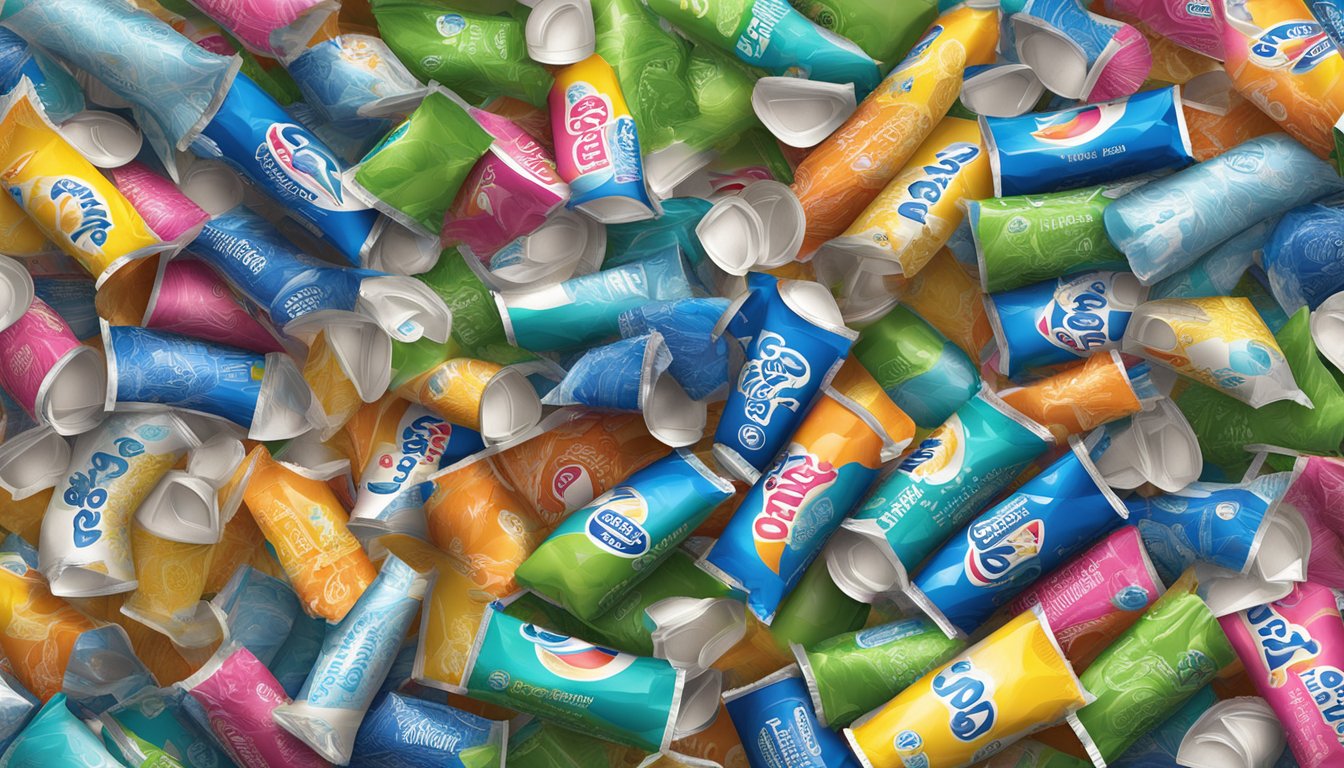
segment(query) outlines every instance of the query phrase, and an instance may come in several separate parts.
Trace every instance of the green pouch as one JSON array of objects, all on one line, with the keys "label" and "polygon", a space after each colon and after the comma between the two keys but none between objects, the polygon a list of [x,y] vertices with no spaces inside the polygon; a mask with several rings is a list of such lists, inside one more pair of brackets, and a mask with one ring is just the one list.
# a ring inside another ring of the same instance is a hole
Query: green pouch
[{"label": "green pouch", "polygon": [[528,56],[523,21],[507,15],[488,15],[455,10],[432,0],[372,0],[371,5],[382,38],[407,68],[423,82],[439,82],[463,94],[503,95],[517,98],[544,108],[553,80],[549,72]]},{"label": "green pouch", "polygon": [[[673,138],[697,150],[716,149],[734,144],[747,130],[762,127],[751,105],[751,95],[757,78],[742,65],[718,51],[703,45],[692,45],[687,75],[698,115],[675,127]],[[643,136],[641,123],[641,141]]]},{"label": "green pouch", "polygon": [[472,118],[463,105],[441,92],[431,92],[409,118],[385,137],[355,168],[353,178],[366,201],[402,224],[437,237],[457,193],[475,164],[490,148],[494,138]]},{"label": "green pouch", "polygon": [[457,248],[450,248],[442,253],[434,268],[416,277],[443,299],[453,315],[452,338],[466,350],[474,350],[479,347],[495,343],[506,344],[504,327],[490,290],[473,271]]},{"label": "green pouch", "polygon": [[592,0],[596,35],[596,51],[614,70],[631,113],[637,124],[641,149],[646,155],[674,143],[679,126],[696,119],[698,109],[689,76],[691,52],[687,41],[663,29],[658,20],[639,0]]},{"label": "green pouch", "polygon": [[837,587],[831,577],[824,557],[818,557],[808,568],[797,586],[783,601],[769,630],[780,648],[786,649],[793,644],[809,646],[838,634],[859,629],[867,622],[872,606],[852,599]]},{"label": "green pouch", "polygon": [[614,768],[627,765],[627,758],[634,750],[600,740],[588,734],[569,730],[549,722],[533,719],[517,730],[510,739],[507,755],[507,768]]},{"label": "green pouch", "polygon": [[900,61],[917,42],[938,15],[938,3],[934,0],[790,0],[791,5],[818,25],[850,40],[861,48],[870,56],[881,63],[884,71]]},{"label": "green pouch", "polygon": [[1312,401],[1314,409],[1287,401],[1272,403],[1257,409],[1208,387],[1191,385],[1176,397],[1176,402],[1194,429],[1206,462],[1222,469],[1227,477],[1240,477],[1251,461],[1247,446],[1273,446],[1311,454],[1337,454],[1344,439],[1344,392],[1328,364],[1319,355],[1310,334],[1308,308],[1302,308],[1275,335],[1299,387]]}]

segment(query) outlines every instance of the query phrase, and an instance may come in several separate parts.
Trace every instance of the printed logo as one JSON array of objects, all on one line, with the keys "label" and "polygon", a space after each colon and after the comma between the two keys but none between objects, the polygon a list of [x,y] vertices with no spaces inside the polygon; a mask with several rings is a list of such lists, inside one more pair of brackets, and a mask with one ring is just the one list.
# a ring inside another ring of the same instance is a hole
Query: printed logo
[{"label": "printed logo", "polygon": [[925,632],[928,626],[923,619],[909,619],[859,631],[855,637],[855,643],[859,648],[868,649],[877,647]]},{"label": "printed logo", "polygon": [[1217,674],[1217,668],[1211,658],[1202,651],[1191,649],[1183,652],[1176,666],[1176,676],[1179,686],[1183,689],[1191,691],[1208,683]]},{"label": "printed logo", "polygon": [[1031,133],[1032,137],[1046,144],[1059,147],[1078,147],[1096,140],[1113,126],[1124,116],[1127,104],[1121,103],[1097,105],[1085,108],[1071,115],[1067,113],[1035,118],[1037,129]]},{"label": "printed logo", "polygon": [[284,192],[324,209],[335,210],[345,207],[345,200],[340,174],[340,164],[322,144],[317,143],[307,130],[295,124],[277,123],[267,129],[264,144],[257,149],[256,158],[266,176]]},{"label": "printed logo", "polygon": [[971,742],[987,734],[993,727],[997,713],[993,698],[994,688],[993,681],[988,674],[976,669],[970,660],[958,660],[934,677],[931,685],[933,693],[943,702],[950,714],[949,727],[954,737],[963,742]]},{"label": "printed logo", "polygon": [[109,498],[107,483],[124,475],[129,469],[128,459],[144,453],[144,444],[132,438],[124,437],[114,440],[116,455],[104,452],[94,452],[87,470],[73,474],[69,479],[69,487],[62,493],[62,499],[66,505],[76,509],[73,520],[73,542],[76,548],[86,548],[101,539],[102,511]]},{"label": "printed logo", "polygon": [[520,629],[521,635],[534,645],[538,660],[547,670],[564,679],[588,682],[608,679],[630,667],[637,657],[631,655],[593,645],[580,640],[548,631],[531,624],[524,624]]},{"label": "printed logo", "polygon": [[761,561],[775,573],[779,573],[781,559],[790,542],[799,512],[834,484],[839,475],[829,462],[822,461],[794,444],[786,455],[770,470],[762,481],[761,506],[753,522],[753,536],[756,549]]},{"label": "printed logo", "polygon": [[455,37],[465,30],[467,25],[464,17],[459,14],[445,14],[438,17],[436,24],[436,29],[441,36],[446,39],[450,39]]},{"label": "printed logo", "polygon": [[898,471],[905,472],[920,481],[932,485],[943,485],[959,475],[964,463],[965,439],[964,427],[959,417],[954,414],[919,444],[919,446],[906,455],[898,466]]},{"label": "printed logo", "polygon": [[1188,15],[1199,18],[1212,18],[1213,12],[1212,5],[1209,0],[1190,0],[1186,3],[1185,10]]},{"label": "printed logo", "polygon": [[565,130],[572,138],[571,160],[580,175],[608,167],[612,164],[611,155],[605,133],[606,126],[612,121],[613,109],[610,99],[589,83],[579,82],[568,87],[565,94],[566,108],[564,119]]},{"label": "printed logo", "polygon": [[822,754],[822,749],[812,725],[812,713],[807,706],[796,706],[793,711],[793,721],[796,733],[803,747],[809,755],[819,758]]},{"label": "printed logo", "polygon": [[1291,20],[1274,25],[1255,38],[1250,45],[1250,56],[1253,63],[1267,69],[1289,68],[1293,74],[1301,74],[1311,71],[1327,58],[1337,48],[1320,24],[1313,20]]},{"label": "printed logo", "polygon": [[648,516],[648,507],[642,496],[630,486],[619,486],[600,497],[593,503],[594,509],[586,522],[586,529],[589,539],[600,548],[619,557],[634,559],[646,553],[650,546],[650,536],[643,526]]},{"label": "printed logo", "polygon": [[1130,313],[1111,309],[1109,295],[1112,288],[1109,277],[1103,279],[1085,278],[1065,282],[1056,289],[1053,300],[1043,311],[1037,323],[1037,330],[1055,346],[1081,356],[1110,342],[1111,323],[1127,319]]},{"label": "printed logo", "polygon": [[921,225],[925,224],[930,207],[940,201],[943,195],[958,173],[981,155],[981,148],[975,144],[958,142],[950,145],[936,153],[936,162],[921,169],[926,176],[907,186],[907,195],[913,199],[898,206],[898,214]]},{"label": "printed logo", "polygon": [[81,181],[73,178],[62,177],[54,181],[48,194],[55,207],[57,225],[60,231],[67,236],[72,244],[84,251],[98,252],[104,247],[114,226],[107,201],[94,189]]},{"label": "printed logo", "polygon": [[[900,72],[912,67],[920,62],[936,40],[944,33],[944,26],[935,23],[926,34],[909,52],[893,72]],[[889,77],[884,82],[896,84],[895,79]]]},{"label": "printed logo", "polygon": [[1272,687],[1282,687],[1286,682],[1289,668],[1315,659],[1321,652],[1320,643],[1314,639],[1306,629],[1287,620],[1271,603],[1254,607],[1243,612],[1241,619],[1255,642],[1268,675],[1268,681]]},{"label": "printed logo", "polygon": [[[992,518],[972,524],[967,531],[969,546],[965,559],[965,569],[969,581],[977,587],[990,587],[1002,581],[1022,565],[1034,561],[1042,548],[1045,524],[1043,520],[1031,518],[1032,513],[1027,499],[1019,497]],[[1038,565],[1033,571],[1040,570]]]},{"label": "printed logo", "polygon": [[756,0],[751,9],[751,17],[736,43],[736,49],[743,59],[752,63],[760,62],[771,42],[774,29],[792,10],[791,6],[782,0]]},{"label": "printed logo", "polygon": [[1324,665],[1301,671],[1298,676],[1325,723],[1334,731],[1339,742],[1344,744],[1344,672],[1333,666]]},{"label": "printed logo", "polygon": [[370,481],[367,485],[368,490],[375,494],[386,495],[396,494],[400,491],[418,465],[435,467],[439,464],[452,433],[452,425],[436,416],[426,415],[415,420],[402,431],[398,459],[391,453],[384,453],[378,460],[379,469],[395,471],[390,481]]},{"label": "printed logo", "polygon": [[1111,604],[1118,609],[1128,611],[1142,611],[1149,605],[1150,595],[1146,589],[1137,585],[1129,585],[1118,590],[1111,599]]},{"label": "printed logo", "polygon": [[572,508],[576,508],[588,504],[596,496],[593,480],[586,467],[580,464],[568,464],[558,469],[551,481],[551,493],[554,498]]},{"label": "printed logo", "polygon": [[756,339],[757,355],[743,366],[737,385],[738,391],[746,397],[745,414],[750,421],[761,426],[769,426],[776,410],[781,407],[796,413],[801,405],[799,398],[787,395],[800,393],[811,380],[811,367],[805,356],[788,346],[783,337],[770,331],[761,331]]}]

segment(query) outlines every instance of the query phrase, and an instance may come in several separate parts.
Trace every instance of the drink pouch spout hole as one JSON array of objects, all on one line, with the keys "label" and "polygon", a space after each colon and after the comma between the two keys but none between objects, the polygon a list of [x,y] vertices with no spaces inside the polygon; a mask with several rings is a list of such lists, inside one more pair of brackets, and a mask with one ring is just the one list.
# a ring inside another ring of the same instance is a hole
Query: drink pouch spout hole
[{"label": "drink pouch spout hole", "polygon": [[695,228],[695,233],[706,253],[714,263],[727,274],[737,276],[745,275],[760,263],[765,253],[766,231],[761,216],[751,204],[740,197],[735,196],[719,199]]},{"label": "drink pouch spout hole", "polygon": [[840,84],[789,77],[763,77],[758,80],[753,88],[751,100],[753,109],[759,119],[775,137],[785,144],[798,148],[810,148],[822,142],[851,116],[857,107],[857,98],[853,82]]},{"label": "drink pouch spout hole", "polygon": [[1312,543],[1310,531],[1305,520],[1299,512],[1285,505],[1280,505],[1273,511],[1251,565],[1251,572],[1263,580],[1273,582],[1297,582],[1306,580],[1308,563],[1311,553]]},{"label": "drink pouch spout hole", "polygon": [[685,597],[673,597],[655,603],[646,609],[647,618],[657,627],[652,634],[655,656],[666,659],[675,666],[697,672],[708,669],[744,637],[747,629],[745,605],[738,600],[718,598],[712,599],[700,599]]},{"label": "drink pouch spout hole", "polygon": [[35,296],[35,288],[31,275],[21,263],[12,258],[0,256],[0,330],[4,330],[18,321],[28,310]]},{"label": "drink pouch spout hole", "polygon": [[288,355],[281,353],[271,353],[266,356],[262,385],[252,423],[248,433],[249,438],[260,441],[285,440],[296,437],[310,430],[312,425],[308,418],[308,412],[314,400],[312,393],[298,368]]},{"label": "drink pouch spout hole", "polygon": [[843,315],[834,297],[825,286],[811,281],[790,280],[779,283],[779,294],[784,303],[794,312],[817,327],[852,337],[858,335],[845,327]]},{"label": "drink pouch spout hole", "polygon": [[561,66],[578,63],[594,54],[596,33],[593,13],[590,0],[541,0],[533,8],[526,21],[525,36],[529,58],[543,64]]},{"label": "drink pouch spout hole", "polygon": [[326,339],[343,372],[350,380],[363,403],[374,402],[384,395],[391,382],[392,348],[391,340],[383,329],[371,322],[331,324],[325,328]]},{"label": "drink pouch spout hole", "polygon": [[71,449],[68,441],[48,426],[39,426],[23,432],[0,445],[0,486],[16,501],[26,498],[45,488],[53,487],[65,477],[70,463]]},{"label": "drink pouch spout hole", "polygon": [[105,415],[108,372],[102,356],[92,347],[80,346],[70,351],[47,374],[37,408],[42,419],[53,427],[59,435],[76,435],[88,431],[101,422]]},{"label": "drink pouch spout hole", "polygon": [[871,604],[882,596],[899,592],[908,584],[904,570],[888,552],[885,540],[879,533],[859,531],[842,527],[830,540],[824,554],[829,574],[838,588],[852,599]]},{"label": "drink pouch spout hole", "polygon": [[1344,372],[1344,291],[1330,296],[1311,314],[1309,324],[1312,339],[1320,353],[1335,366],[1337,370]]},{"label": "drink pouch spout hole", "polygon": [[704,730],[710,726],[718,715],[723,688],[723,674],[720,670],[710,669],[692,677],[688,677],[683,687],[680,704],[676,712],[672,735],[673,740],[684,738]]},{"label": "drink pouch spout hole", "polygon": [[701,439],[707,422],[707,406],[704,402],[692,400],[681,385],[668,372],[663,372],[655,380],[642,406],[645,424],[653,436],[668,446],[675,448],[693,445]]},{"label": "drink pouch spout hole", "polygon": [[711,162],[717,156],[714,152],[695,149],[684,142],[675,142],[670,145],[649,153],[644,158],[644,169],[649,190],[657,198],[661,200],[674,196],[676,188]]},{"label": "drink pouch spout hole", "polygon": [[159,482],[135,513],[135,520],[149,532],[162,539],[191,544],[215,544],[223,533],[215,488],[204,480],[179,470],[170,470]]},{"label": "drink pouch spout hole", "polygon": [[1287,596],[1292,590],[1293,582],[1274,582],[1265,580],[1253,573],[1245,575],[1207,563],[1200,562],[1195,564],[1195,573],[1199,586],[1199,594],[1216,617],[1229,615],[1245,609],[1275,601]]},{"label": "drink pouch spout hole", "polygon": [[188,458],[187,473],[200,478],[216,489],[223,487],[230,479],[246,457],[246,449],[240,440],[230,434],[219,434],[204,442],[194,450]]},{"label": "drink pouch spout hole", "polygon": [[1080,99],[1087,97],[1088,74],[1091,67],[1087,55],[1080,45],[1063,32],[1043,20],[1019,13],[1012,17],[1017,52],[1020,60],[1032,69],[1045,87],[1054,93],[1067,98]]},{"label": "drink pouch spout hole", "polygon": [[221,215],[244,203],[245,193],[242,181],[236,173],[222,163],[211,161],[195,160],[182,176],[181,188],[184,194],[213,217]]},{"label": "drink pouch spout hole", "polygon": [[1031,111],[1045,93],[1046,88],[1032,68],[1025,64],[1010,64],[990,68],[965,80],[961,98],[967,108],[980,115],[1003,118],[1016,117]]},{"label": "drink pouch spout hole", "polygon": [[782,267],[794,261],[800,250],[805,236],[806,226],[806,214],[796,195],[788,186],[774,180],[761,180],[748,184],[738,196],[753,208],[762,222],[763,248],[755,268],[762,269]]},{"label": "drink pouch spout hole", "polygon": [[1272,709],[1264,699],[1257,697],[1240,697],[1218,702],[1201,716],[1187,731],[1178,748],[1177,763],[1190,768],[1252,768],[1273,763],[1286,747],[1285,730]]},{"label": "drink pouch spout hole", "polygon": [[394,275],[367,279],[362,282],[355,308],[374,320],[391,338],[404,342],[414,342],[423,337],[440,344],[446,342],[451,332],[452,316],[443,300],[424,283],[404,276]]},{"label": "drink pouch spout hole", "polygon": [[398,275],[415,275],[429,271],[436,263],[442,252],[438,238],[417,233],[384,216],[380,221],[381,229],[369,251],[367,262],[369,268]]},{"label": "drink pouch spout hole", "polygon": [[90,110],[79,113],[60,125],[58,131],[68,143],[95,166],[104,169],[118,168],[128,164],[138,156],[143,145],[143,134],[134,125],[114,113]]},{"label": "drink pouch spout hole", "polygon": [[505,367],[489,381],[482,392],[479,410],[481,436],[487,444],[505,443],[521,435],[536,426],[540,421],[543,409],[540,398],[524,372],[514,367]]}]

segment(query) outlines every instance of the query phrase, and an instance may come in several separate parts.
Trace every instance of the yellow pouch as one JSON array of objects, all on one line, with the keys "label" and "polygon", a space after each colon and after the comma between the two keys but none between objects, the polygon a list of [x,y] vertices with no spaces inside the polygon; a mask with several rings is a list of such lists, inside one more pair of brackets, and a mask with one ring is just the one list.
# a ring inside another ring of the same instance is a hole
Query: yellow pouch
[{"label": "yellow pouch", "polygon": [[40,573],[29,568],[17,553],[2,553],[0,557],[0,650],[10,661],[15,675],[23,685],[44,702],[62,690],[66,666],[77,639],[83,632],[97,628],[98,624],[65,601],[51,594],[46,581]]},{"label": "yellow pouch", "polygon": [[220,639],[220,626],[208,604],[202,599],[214,544],[191,544],[167,540],[153,534],[138,525],[133,525],[131,539],[135,563],[137,587],[120,609],[121,613],[165,635],[181,646],[188,648],[204,647]]}]

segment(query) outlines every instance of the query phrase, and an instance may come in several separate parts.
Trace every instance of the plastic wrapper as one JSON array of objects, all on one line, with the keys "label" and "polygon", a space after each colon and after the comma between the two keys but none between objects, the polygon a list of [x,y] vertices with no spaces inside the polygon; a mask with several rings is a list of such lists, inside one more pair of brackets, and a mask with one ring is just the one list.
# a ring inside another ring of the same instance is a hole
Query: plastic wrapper
[{"label": "plastic wrapper", "polygon": [[1344,586],[1344,561],[1339,544],[1344,527],[1338,519],[1340,506],[1335,503],[1343,486],[1340,479],[1344,477],[1344,463],[1332,458],[1318,457],[1303,457],[1298,460],[1294,469],[1295,476],[1283,496],[1281,504],[1302,516],[1310,532],[1312,543],[1307,575],[1314,582],[1334,588]]},{"label": "plastic wrapper", "polygon": [[1191,298],[1234,294],[1236,287],[1261,253],[1279,219],[1272,217],[1249,227],[1225,241],[1190,266],[1153,285],[1149,294],[1150,299]]},{"label": "plastic wrapper", "polygon": [[660,333],[671,356],[668,371],[694,401],[705,399],[723,390],[728,382],[730,351],[729,342],[715,333],[718,320],[729,307],[726,300],[693,298],[667,302],[648,303],[625,312],[618,318],[622,336],[631,337],[654,331]]},{"label": "plastic wrapper", "polygon": [[854,357],[865,366],[895,403],[914,420],[920,429],[932,429],[940,425],[979,390],[981,381],[977,369],[961,350],[916,314],[899,305],[861,332],[853,350]]},{"label": "plastic wrapper", "polygon": [[187,197],[170,181],[138,161],[133,161],[129,164],[108,170],[113,182],[132,204],[156,236],[164,242],[190,242],[210,216]]},{"label": "plastic wrapper", "polygon": [[[115,705],[99,716],[104,728],[133,737],[143,752],[158,751],[167,757],[156,758],[171,765],[170,759],[183,764],[221,764],[229,758],[214,741],[208,727],[200,725],[188,712],[188,695],[178,687],[166,688],[148,688]],[[147,763],[152,765],[154,761],[147,759]]]},{"label": "plastic wrapper", "polygon": [[179,258],[166,263],[158,279],[146,310],[145,327],[265,354],[285,351],[274,330],[258,316],[255,310],[238,297],[220,275],[200,260]]},{"label": "plastic wrapper", "polygon": [[944,249],[937,254],[927,267],[895,292],[902,304],[918,314],[952,341],[973,361],[981,359],[982,351],[993,343],[993,334],[978,281],[959,263],[950,250]]},{"label": "plastic wrapper", "polygon": [[1109,13],[1138,19],[1164,38],[1193,51],[1218,60],[1223,58],[1223,44],[1212,8],[1198,3],[1193,5],[1172,0],[1105,0],[1105,10]]},{"label": "plastic wrapper", "polygon": [[50,699],[15,739],[4,755],[4,765],[16,768],[37,768],[44,765],[51,765],[53,761],[67,761],[76,754],[81,763],[89,768],[122,768],[123,764],[110,754],[91,731],[68,709],[65,694],[58,694]]},{"label": "plastic wrapper", "polygon": [[14,323],[0,332],[0,347],[9,363],[0,368],[0,383],[12,403],[16,403],[26,415],[64,435],[81,434],[96,426],[104,417],[99,390],[105,393],[107,377],[105,361],[95,350],[81,345],[68,324],[53,308],[40,299],[35,298],[25,313]]},{"label": "plastic wrapper", "polygon": [[356,767],[423,768],[429,766],[447,766],[451,768],[503,768],[508,729],[506,723],[492,721],[439,703],[406,697],[391,693],[365,717],[355,742],[355,757],[349,764]]},{"label": "plastic wrapper", "polygon": [[852,41],[879,63],[895,62],[912,48],[937,15],[938,4],[932,0],[918,0],[912,3],[895,5],[871,0],[791,0],[794,7],[820,26]]},{"label": "plastic wrapper", "polygon": [[753,684],[726,692],[723,698],[751,764],[769,765],[773,762],[799,768],[857,768],[857,763],[848,751],[842,738],[817,721],[809,699],[807,686],[797,667],[787,667]]},{"label": "plastic wrapper", "polygon": [[85,97],[77,81],[69,72],[43,52],[33,48],[23,39],[6,28],[0,35],[0,92],[10,92],[24,77],[32,82],[46,112],[54,122],[61,123],[85,109]]},{"label": "plastic wrapper", "polygon": [[1085,433],[1099,426],[1133,415],[1141,410],[1145,401],[1157,397],[1157,392],[1149,378],[1147,369],[1139,366],[1126,370],[1118,352],[1113,350],[1107,353],[1097,353],[1056,373],[1024,386],[1001,390],[999,394],[1005,402],[1025,415],[1050,429],[1057,441],[1063,442],[1068,436]]},{"label": "plastic wrapper", "polygon": [[50,592],[48,585],[40,572],[29,567],[19,555],[12,553],[0,554],[0,627],[0,647],[9,661],[13,672],[23,686],[43,701],[50,701],[62,691],[66,670],[76,643],[81,635],[98,627],[96,622]]},{"label": "plastic wrapper", "polygon": [[1264,246],[1263,265],[1272,293],[1284,311],[1290,314],[1305,306],[1315,310],[1329,297],[1344,288],[1344,256],[1336,244],[1344,242],[1344,212],[1321,205],[1310,205],[1290,211],[1280,219]]}]

